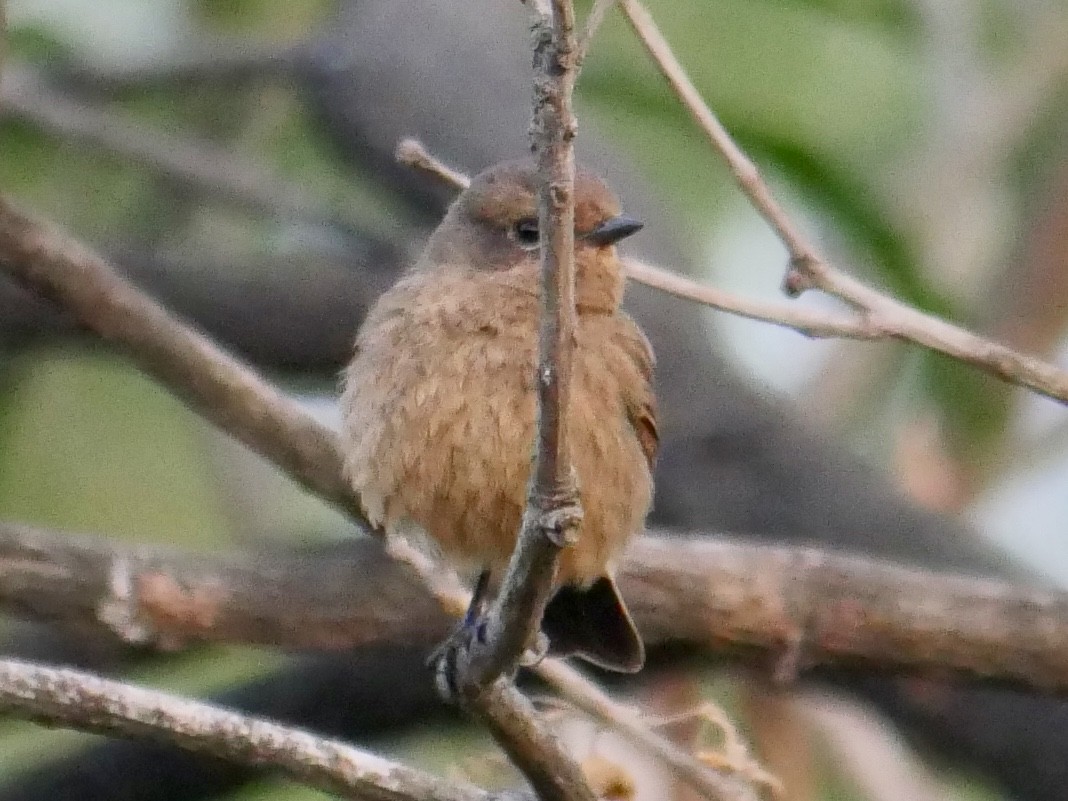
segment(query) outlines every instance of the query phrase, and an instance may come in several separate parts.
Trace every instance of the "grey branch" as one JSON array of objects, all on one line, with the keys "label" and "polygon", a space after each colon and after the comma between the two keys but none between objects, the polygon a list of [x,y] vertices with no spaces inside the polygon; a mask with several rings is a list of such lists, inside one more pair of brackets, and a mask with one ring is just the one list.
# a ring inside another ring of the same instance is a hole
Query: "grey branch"
[{"label": "grey branch", "polygon": [[536,639],[542,614],[549,599],[558,556],[573,535],[582,515],[573,475],[564,423],[569,403],[575,320],[574,293],[574,158],[572,142],[576,125],[570,103],[576,77],[574,23],[574,10],[569,0],[553,0],[550,12],[541,12],[534,26],[534,115],[531,136],[538,163],[539,227],[541,231],[541,305],[536,385],[538,417],[534,463],[521,530],[497,599],[490,611],[485,648],[475,647],[459,678],[475,693],[502,674],[513,672],[523,651]]},{"label": "grey branch", "polygon": [[119,736],[154,739],[250,765],[270,767],[306,785],[362,801],[489,801],[495,797],[471,785],[444,780],[337,742],[204,704],[66,669],[53,669],[13,660],[0,660],[0,708],[18,711],[23,716],[45,724]]}]

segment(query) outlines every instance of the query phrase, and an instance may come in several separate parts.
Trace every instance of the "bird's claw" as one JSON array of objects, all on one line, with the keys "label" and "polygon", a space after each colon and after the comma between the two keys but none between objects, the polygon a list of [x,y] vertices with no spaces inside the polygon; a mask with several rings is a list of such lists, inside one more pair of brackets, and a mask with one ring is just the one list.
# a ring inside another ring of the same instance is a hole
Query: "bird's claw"
[{"label": "bird's claw", "polygon": [[434,672],[435,684],[439,693],[447,702],[459,704],[462,697],[460,690],[461,666],[475,643],[482,644],[486,642],[487,622],[484,616],[469,613],[441,644],[437,646],[428,658],[427,664]]}]

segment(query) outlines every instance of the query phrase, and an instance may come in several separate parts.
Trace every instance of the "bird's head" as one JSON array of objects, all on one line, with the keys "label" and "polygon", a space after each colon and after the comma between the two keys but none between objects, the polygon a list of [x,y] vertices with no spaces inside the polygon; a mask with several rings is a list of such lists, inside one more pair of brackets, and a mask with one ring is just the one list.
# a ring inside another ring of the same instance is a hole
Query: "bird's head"
[{"label": "bird's head", "polygon": [[[501,163],[476,176],[469,187],[460,194],[430,241],[424,261],[433,264],[467,265],[474,271],[529,291],[537,291],[541,238],[538,210],[536,167],[531,159]],[[579,168],[575,181],[575,231],[576,299],[581,310],[614,311],[621,300],[623,284],[622,266],[616,252],[615,243],[641,229],[642,223],[621,213],[619,201],[598,177]]]}]

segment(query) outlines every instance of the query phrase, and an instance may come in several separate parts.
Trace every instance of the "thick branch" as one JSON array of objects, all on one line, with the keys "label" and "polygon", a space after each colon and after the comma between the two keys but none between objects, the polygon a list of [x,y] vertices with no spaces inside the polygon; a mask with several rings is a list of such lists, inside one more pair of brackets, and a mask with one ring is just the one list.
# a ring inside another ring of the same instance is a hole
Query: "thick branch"
[{"label": "thick branch", "polygon": [[363,538],[296,552],[261,552],[211,556],[163,547],[126,546],[102,537],[85,534],[70,535],[0,521],[0,610],[32,620],[58,623],[86,630],[102,630],[126,643],[172,649],[199,642],[224,642],[272,645],[289,649],[341,650],[382,641],[400,644],[421,644],[434,641],[447,631],[450,620],[405,565],[389,557],[375,539]]},{"label": "thick branch", "polygon": [[270,767],[304,784],[361,801],[486,801],[494,797],[475,787],[438,778],[336,742],[201,703],[69,670],[53,669],[5,659],[0,662],[0,708],[11,709],[41,723],[124,737],[149,738],[251,765]]},{"label": "thick branch", "polygon": [[776,233],[789,252],[791,263],[783,286],[789,294],[796,295],[809,288],[817,288],[840,298],[858,310],[873,328],[887,335],[925,346],[970,364],[1001,379],[1027,387],[1038,393],[1068,404],[1068,373],[1036,358],[1021,354],[1005,346],[983,338],[936,317],[926,314],[877,291],[835,268],[823,258],[775,198],[755,165],[738,146],[702,98],[647,11],[638,0],[620,0],[620,5],[636,33],[675,92],[728,165],[737,184]]},{"label": "thick branch", "polygon": [[[632,546],[619,579],[645,638],[650,644],[687,643],[751,665],[774,667],[786,661],[802,672],[815,668],[841,667],[918,675],[952,676],[998,685],[1068,696],[1068,593],[1017,586],[1001,580],[949,575],[814,549],[760,545],[713,537],[644,536]],[[172,647],[198,641],[272,644],[280,647],[337,650],[384,642],[433,644],[450,624],[420,581],[383,553],[379,540],[367,538],[296,553],[233,554],[220,558],[163,548],[133,547],[87,535],[76,536],[0,523],[0,610],[29,618],[103,631],[132,643],[154,643]]]}]

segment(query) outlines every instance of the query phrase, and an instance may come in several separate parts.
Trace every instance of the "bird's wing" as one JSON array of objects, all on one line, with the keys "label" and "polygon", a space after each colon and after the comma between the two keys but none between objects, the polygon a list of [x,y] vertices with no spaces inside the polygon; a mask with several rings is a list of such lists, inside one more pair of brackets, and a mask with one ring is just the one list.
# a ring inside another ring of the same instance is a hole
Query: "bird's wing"
[{"label": "bird's wing", "polygon": [[655,360],[651,344],[636,323],[628,317],[621,315],[618,342],[633,365],[639,379],[624,388],[624,397],[629,421],[634,430],[650,471],[654,471],[659,443],[659,437],[656,418],[657,412],[653,383],[653,372]]}]

